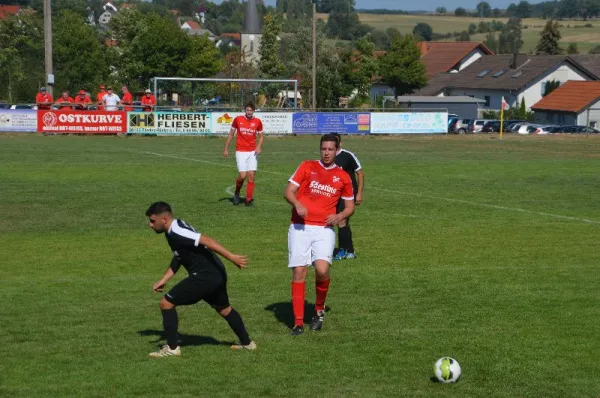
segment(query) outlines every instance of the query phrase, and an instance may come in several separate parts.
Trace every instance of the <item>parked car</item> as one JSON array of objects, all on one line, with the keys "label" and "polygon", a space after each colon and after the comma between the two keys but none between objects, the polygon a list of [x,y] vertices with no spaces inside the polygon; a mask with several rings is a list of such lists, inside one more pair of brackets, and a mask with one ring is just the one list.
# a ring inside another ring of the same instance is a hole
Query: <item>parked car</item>
[{"label": "parked car", "polygon": [[552,125],[542,126],[537,126],[531,125],[528,129],[529,134],[535,134],[542,135],[549,134],[552,129],[556,127],[557,126]]},{"label": "parked car", "polygon": [[476,133],[480,132],[483,127],[483,125],[489,120],[481,119],[474,119],[470,121],[470,122],[466,131],[472,133]]},{"label": "parked car", "polygon": [[37,109],[37,106],[33,104],[13,104],[15,105],[11,105],[10,108],[12,110],[16,110],[33,109]]},{"label": "parked car", "polygon": [[554,134],[555,133],[599,133],[600,131],[594,128],[589,127],[585,126],[557,126],[550,130],[550,133]]},{"label": "parked car", "polygon": [[487,121],[484,125],[481,130],[481,132],[486,133],[499,132],[500,130],[500,121],[494,120],[490,120],[492,121]]},{"label": "parked car", "polygon": [[458,119],[455,125],[453,132],[460,133],[458,134],[463,134],[467,132],[468,126],[471,121],[471,119]]},{"label": "parked car", "polygon": [[536,126],[537,128],[537,125],[531,124],[521,124],[515,132],[519,134],[529,134],[529,133],[528,129],[533,126]]},{"label": "parked car", "polygon": [[10,105],[6,103],[0,103],[0,109],[10,109]]},{"label": "parked car", "polygon": [[448,132],[454,132],[455,130],[455,126],[457,121],[459,120],[458,117],[449,117],[448,120]]}]

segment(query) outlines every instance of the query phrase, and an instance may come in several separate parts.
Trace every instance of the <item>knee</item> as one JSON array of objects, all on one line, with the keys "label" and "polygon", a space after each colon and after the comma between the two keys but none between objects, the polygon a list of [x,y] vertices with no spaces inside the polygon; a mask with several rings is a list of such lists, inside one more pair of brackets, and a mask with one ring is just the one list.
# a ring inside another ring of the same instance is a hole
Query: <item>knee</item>
[{"label": "knee", "polygon": [[292,281],[300,283],[300,282],[304,282],[306,277],[306,267],[297,267],[293,269]]},{"label": "knee", "polygon": [[162,297],[160,302],[159,305],[160,309],[163,310],[169,310],[175,308],[175,305],[171,303],[164,297]]},{"label": "knee", "polygon": [[219,309],[219,308],[214,309],[223,317],[225,317],[227,316],[231,313],[232,309],[232,307],[230,306],[223,308]]}]

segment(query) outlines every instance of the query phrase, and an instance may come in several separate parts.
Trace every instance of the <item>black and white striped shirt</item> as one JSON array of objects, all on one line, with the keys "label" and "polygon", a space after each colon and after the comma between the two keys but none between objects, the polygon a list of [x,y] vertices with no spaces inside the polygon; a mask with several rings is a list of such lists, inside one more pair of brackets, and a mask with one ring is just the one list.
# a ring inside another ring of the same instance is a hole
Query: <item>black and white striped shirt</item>
[{"label": "black and white striped shirt", "polygon": [[171,262],[171,268],[175,273],[182,264],[191,276],[202,277],[212,277],[218,273],[226,280],[225,268],[219,257],[211,250],[200,244],[200,240],[201,234],[183,220],[174,219],[168,231],[165,235],[169,245],[173,253],[173,258]]},{"label": "black and white striped shirt", "polygon": [[356,174],[362,167],[358,159],[355,154],[351,152],[344,149],[340,149],[340,151],[336,154],[335,163],[350,175],[352,182],[354,192],[356,196],[356,194],[358,187],[356,178]]}]

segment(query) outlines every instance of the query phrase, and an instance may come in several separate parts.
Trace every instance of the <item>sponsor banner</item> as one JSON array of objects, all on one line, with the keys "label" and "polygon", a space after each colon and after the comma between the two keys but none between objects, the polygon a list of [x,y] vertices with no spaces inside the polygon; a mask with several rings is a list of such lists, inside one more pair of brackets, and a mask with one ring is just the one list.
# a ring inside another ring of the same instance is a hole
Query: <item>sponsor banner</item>
[{"label": "sponsor banner", "polygon": [[[277,135],[292,134],[292,113],[280,112],[256,112],[254,115],[262,121],[265,136],[266,135]],[[221,135],[226,135],[230,132],[231,125],[235,117],[245,115],[241,112],[212,112],[211,116],[212,122],[212,130],[214,134]]]},{"label": "sponsor banner", "polygon": [[127,128],[129,133],[140,134],[182,135],[211,134],[211,113],[175,112],[128,112],[127,117]]},{"label": "sponsor banner", "polygon": [[4,109],[0,111],[0,132],[37,132],[37,111],[28,109],[24,110],[12,110]]},{"label": "sponsor banner", "polygon": [[370,113],[341,113],[294,113],[292,131],[295,134],[324,134],[329,133],[352,134],[368,134],[370,131]]},{"label": "sponsor banner", "polygon": [[121,111],[82,111],[62,110],[58,111],[50,110],[38,110],[37,130],[41,133],[47,132],[68,133],[103,134],[112,134],[123,133],[127,131],[127,122],[126,113]]},{"label": "sponsor banner", "polygon": [[371,113],[371,134],[396,134],[419,133],[448,133],[448,112],[417,112],[413,113],[407,112],[405,113]]}]

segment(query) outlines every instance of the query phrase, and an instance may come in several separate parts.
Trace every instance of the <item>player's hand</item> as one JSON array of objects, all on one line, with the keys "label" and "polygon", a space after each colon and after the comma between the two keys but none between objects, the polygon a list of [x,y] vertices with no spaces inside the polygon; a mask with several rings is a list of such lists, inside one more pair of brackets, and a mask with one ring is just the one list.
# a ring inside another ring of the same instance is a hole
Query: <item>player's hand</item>
[{"label": "player's hand", "polygon": [[335,225],[339,224],[339,222],[345,219],[338,214],[332,214],[327,217],[326,221],[328,225]]},{"label": "player's hand", "polygon": [[363,201],[363,195],[360,193],[359,192],[356,196],[355,200],[355,204],[358,205],[360,205]]},{"label": "player's hand", "polygon": [[153,290],[155,293],[159,292],[163,292],[165,284],[161,281],[157,282],[153,285]]},{"label": "player's hand", "polygon": [[229,260],[232,262],[240,269],[246,268],[248,263],[248,259],[247,256],[233,254],[231,258]]},{"label": "player's hand", "polygon": [[255,150],[255,154],[258,155],[260,155],[262,151],[263,150],[259,147],[258,146]]},{"label": "player's hand", "polygon": [[225,149],[223,152],[223,156],[226,158],[228,158],[228,149]]},{"label": "player's hand", "polygon": [[308,213],[307,209],[303,206],[299,204],[295,206],[296,211],[299,216],[304,217],[308,214]]}]

